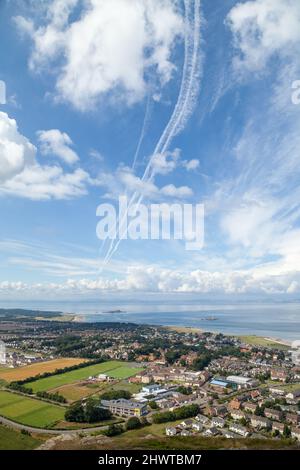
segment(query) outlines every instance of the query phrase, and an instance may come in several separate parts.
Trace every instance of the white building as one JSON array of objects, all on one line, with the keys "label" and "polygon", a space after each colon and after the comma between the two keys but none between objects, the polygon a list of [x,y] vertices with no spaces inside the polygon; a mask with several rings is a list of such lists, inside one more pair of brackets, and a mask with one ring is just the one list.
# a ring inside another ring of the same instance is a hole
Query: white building
[{"label": "white building", "polygon": [[203,425],[199,422],[194,422],[192,426],[192,428],[199,432],[201,432],[203,429]]},{"label": "white building", "polygon": [[244,388],[256,386],[259,382],[258,381],[254,379],[249,377],[237,376],[231,375],[233,376],[228,376],[226,379],[226,381],[237,386],[239,388]]},{"label": "white building", "polygon": [[245,427],[238,424],[232,424],[229,429],[231,431],[244,437],[247,437],[249,434],[248,430]]},{"label": "white building", "polygon": [[177,433],[177,431],[175,427],[167,427],[165,430],[167,436],[171,437],[176,435]]},{"label": "white building", "polygon": [[4,342],[2,341],[0,341],[0,364],[6,364],[6,347]]}]

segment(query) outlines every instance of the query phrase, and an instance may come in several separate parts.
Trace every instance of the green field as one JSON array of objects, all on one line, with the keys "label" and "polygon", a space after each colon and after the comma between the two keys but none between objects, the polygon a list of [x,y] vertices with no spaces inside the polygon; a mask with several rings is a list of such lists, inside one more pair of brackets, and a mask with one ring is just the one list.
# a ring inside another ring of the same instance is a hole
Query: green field
[{"label": "green field", "polygon": [[13,393],[4,391],[0,391],[0,415],[17,422],[23,424],[35,427],[48,428],[55,425],[59,421],[64,419],[65,408],[60,406],[47,403],[37,399],[29,398]]},{"label": "green field", "polygon": [[20,434],[22,433],[18,431],[15,431],[11,429],[0,425],[0,450],[29,450],[34,449],[40,445],[43,441],[32,437],[32,436]]},{"label": "green field", "polygon": [[280,350],[289,350],[290,348],[291,347],[286,344],[282,344],[284,343],[277,342],[271,339],[266,338],[254,335],[250,335],[246,336],[238,336],[238,337],[241,341],[254,346],[259,346],[277,349]]},{"label": "green field", "polygon": [[129,368],[128,364],[120,361],[109,361],[106,362],[82,368],[62,374],[55,375],[26,384],[26,386],[32,388],[35,393],[39,391],[47,391],[78,381],[86,379],[91,376],[94,376],[98,374],[105,373],[114,378],[127,378],[136,374],[143,369],[130,367]]}]

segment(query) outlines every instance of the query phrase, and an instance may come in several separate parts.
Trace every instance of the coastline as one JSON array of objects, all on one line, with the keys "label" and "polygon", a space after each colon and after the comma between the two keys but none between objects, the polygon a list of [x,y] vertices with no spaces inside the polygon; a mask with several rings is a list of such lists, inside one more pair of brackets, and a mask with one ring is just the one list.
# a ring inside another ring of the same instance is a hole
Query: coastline
[{"label": "coastline", "polygon": [[[238,337],[242,339],[251,338],[250,344],[253,341],[255,345],[255,338],[260,345],[266,344],[264,345],[278,344],[278,346],[287,347],[291,347],[292,341],[278,337],[259,335],[253,333],[249,331],[248,335],[241,335],[236,333],[224,332],[223,333],[209,328],[206,329],[198,327],[181,325],[171,325],[157,324],[154,326],[159,326],[166,329],[176,331],[180,333],[186,333],[190,332],[193,333],[197,332],[201,333],[205,332],[216,333],[214,334],[221,333],[227,336],[234,336]],[[66,314],[73,318],[70,320],[73,322],[82,323],[86,322],[85,317],[90,316],[87,314]]]}]

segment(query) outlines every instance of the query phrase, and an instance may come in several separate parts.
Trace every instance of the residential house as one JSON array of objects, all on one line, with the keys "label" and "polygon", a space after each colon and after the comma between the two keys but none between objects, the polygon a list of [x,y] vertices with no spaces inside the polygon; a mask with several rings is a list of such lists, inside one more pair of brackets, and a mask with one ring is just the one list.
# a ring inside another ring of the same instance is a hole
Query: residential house
[{"label": "residential house", "polygon": [[291,437],[295,438],[300,441],[300,428],[292,428],[291,431]]},{"label": "residential house", "polygon": [[191,432],[186,429],[183,429],[180,434],[181,436],[186,437],[191,436]]},{"label": "residential house", "polygon": [[232,410],[239,410],[241,409],[242,401],[236,398],[232,400],[229,403],[228,407]]},{"label": "residential house", "polygon": [[208,412],[210,416],[219,416],[223,417],[227,415],[228,414],[228,410],[227,410],[226,406],[220,405],[222,406],[213,406],[208,409]]},{"label": "residential house", "polygon": [[282,389],[275,387],[269,387],[269,392],[274,395],[283,396],[285,395],[285,391]]},{"label": "residential house", "polygon": [[253,416],[250,418],[251,424],[252,426],[256,428],[265,428],[267,429],[271,427],[271,422],[266,418],[258,416]]},{"label": "residential house", "polygon": [[235,420],[240,420],[246,418],[246,416],[244,412],[239,410],[234,410],[232,411],[231,412],[231,417]]},{"label": "residential house", "polygon": [[217,427],[218,428],[223,428],[225,425],[225,420],[223,418],[219,417],[213,417],[211,421],[213,426]]},{"label": "residential house", "polygon": [[191,419],[187,419],[185,420],[180,424],[182,428],[190,428],[193,424],[194,421]]},{"label": "residential house", "polygon": [[300,423],[300,415],[291,413],[287,413],[286,416],[286,420],[287,422],[292,424],[297,425]]},{"label": "residential house", "polygon": [[287,399],[295,400],[299,398],[300,398],[300,389],[296,389],[296,390],[289,392],[286,396]]},{"label": "residential house", "polygon": [[261,395],[259,390],[252,390],[250,393],[250,395],[253,400],[257,400],[260,396]]},{"label": "residential house", "polygon": [[274,421],[272,424],[272,430],[275,431],[279,431],[280,434],[283,434],[285,427],[284,423],[282,423]]},{"label": "residential house", "polygon": [[209,436],[217,436],[219,433],[218,429],[215,427],[210,427],[212,428],[207,429],[204,434],[204,435]]},{"label": "residential house", "polygon": [[223,435],[225,437],[229,439],[230,438],[236,438],[237,436],[236,434],[228,430],[224,430]]},{"label": "residential house", "polygon": [[195,422],[192,424],[192,428],[197,431],[200,432],[203,430],[203,425],[199,422]]},{"label": "residential house", "polygon": [[238,424],[232,424],[231,426],[230,424],[229,430],[244,437],[245,437],[249,436],[249,432],[246,427],[242,426]]},{"label": "residential house", "polygon": [[244,410],[248,412],[250,412],[254,414],[256,410],[257,406],[258,405],[250,402],[246,402],[245,404],[244,402]]},{"label": "residential house", "polygon": [[210,421],[208,417],[200,414],[198,414],[195,418],[199,423],[200,421],[200,423],[205,425],[209,423]]},{"label": "residential house", "polygon": [[272,369],[271,372],[271,380],[279,381],[284,382],[286,382],[289,375],[287,371],[282,369]]},{"label": "residential house", "polygon": [[166,427],[165,431],[166,435],[171,437],[176,435],[177,433],[177,429],[174,427]]},{"label": "residential house", "polygon": [[279,421],[282,419],[282,411],[275,410],[270,408],[265,408],[264,413],[266,418],[268,418]]}]

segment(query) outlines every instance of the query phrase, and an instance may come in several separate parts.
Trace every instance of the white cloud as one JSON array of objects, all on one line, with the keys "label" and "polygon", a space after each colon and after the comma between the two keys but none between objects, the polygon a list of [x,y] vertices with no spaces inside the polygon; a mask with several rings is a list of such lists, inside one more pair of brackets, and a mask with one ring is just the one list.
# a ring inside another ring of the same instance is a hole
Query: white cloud
[{"label": "white cloud", "polygon": [[[30,141],[19,132],[17,124],[15,120],[10,118],[6,113],[0,112],[0,194],[12,195],[36,200],[55,199],[67,199],[81,196],[87,194],[87,189],[88,185],[94,184],[88,173],[79,168],[70,173],[66,172],[58,165],[40,165],[37,159],[37,149]],[[53,143],[53,149],[60,153],[60,157],[68,158],[70,162],[74,157],[69,153],[64,145],[59,145],[56,140],[55,146]],[[67,136],[58,132],[56,135]]]},{"label": "white cloud", "polygon": [[88,192],[87,185],[91,182],[89,175],[83,170],[79,168],[72,173],[65,173],[60,166],[42,166],[36,164],[24,169],[23,172],[8,180],[0,187],[0,193],[17,196],[34,200],[63,199],[69,199],[86,195]]},{"label": "white cloud", "polygon": [[[136,192],[140,195],[149,200],[154,200],[171,197],[172,198],[184,199],[193,195],[192,189],[186,186],[182,186],[178,187],[172,184],[160,187],[155,184],[153,180],[144,180],[134,174],[131,168],[120,166],[115,173],[101,173],[97,179],[97,183],[108,190],[106,197],[114,199],[126,193],[129,194],[129,199],[132,194]],[[167,164],[168,170],[164,165],[159,167],[162,175],[170,171],[170,168]]]},{"label": "white cloud", "polygon": [[180,157],[180,150],[176,148],[173,152],[170,151],[160,154],[153,155],[151,158],[151,167],[154,175],[165,175],[172,172],[177,168]]},{"label": "white cloud", "polygon": [[6,113],[0,111],[0,184],[17,175],[23,171],[26,165],[31,165],[35,162],[36,149],[32,143],[25,137],[19,133],[16,121],[14,119],[10,119]]},{"label": "white cloud", "polygon": [[38,140],[40,144],[40,150],[43,155],[52,155],[56,156],[60,158],[66,163],[71,165],[77,162],[79,158],[75,151],[70,147],[74,144],[68,134],[56,129],[51,130],[42,130],[37,132]]},{"label": "white cloud", "polygon": [[230,12],[227,18],[227,22],[234,36],[235,45],[238,50],[238,55],[235,59],[235,66],[239,69],[245,69],[251,71],[261,71],[267,64],[270,58],[276,54],[280,56],[288,57],[291,51],[296,52],[300,41],[300,4],[298,0],[252,0],[244,3],[238,3]]},{"label": "white cloud", "polygon": [[146,266],[129,266],[123,276],[108,278],[71,278],[63,282],[51,282],[29,284],[22,282],[14,282],[4,281],[0,282],[0,297],[16,295],[19,291],[23,297],[25,293],[34,297],[47,293],[51,297],[69,296],[73,294],[84,295],[107,291],[120,292],[143,292],[174,293],[221,294],[225,295],[244,294],[291,294],[300,293],[300,275],[292,272],[285,275],[262,275],[258,276],[255,272],[248,271],[224,272],[209,272],[197,269],[187,272],[177,270],[165,269],[155,266]]},{"label": "white cloud", "polygon": [[[159,80],[163,85],[171,79],[174,66],[171,60],[172,51],[175,41],[183,32],[183,20],[177,8],[177,1],[163,0],[84,0],[80,2],[75,0],[53,0],[49,2],[45,21],[37,26],[30,20],[19,16],[15,20],[20,30],[30,35],[33,41],[33,49],[30,61],[31,69],[38,70],[53,62],[58,72],[56,87],[59,97],[71,103],[78,109],[85,110],[93,106],[102,95],[112,91],[119,91],[128,103],[133,103],[143,98],[146,91],[146,71],[155,69]],[[79,8],[82,4],[81,14],[70,19],[75,7]]]},{"label": "white cloud", "polygon": [[194,171],[199,168],[200,165],[200,161],[197,159],[194,159],[190,160],[185,160],[182,162],[182,166],[188,171]]}]

